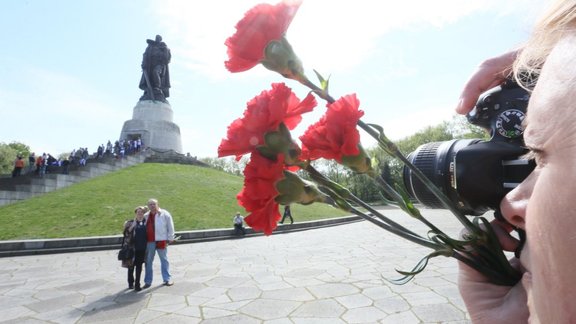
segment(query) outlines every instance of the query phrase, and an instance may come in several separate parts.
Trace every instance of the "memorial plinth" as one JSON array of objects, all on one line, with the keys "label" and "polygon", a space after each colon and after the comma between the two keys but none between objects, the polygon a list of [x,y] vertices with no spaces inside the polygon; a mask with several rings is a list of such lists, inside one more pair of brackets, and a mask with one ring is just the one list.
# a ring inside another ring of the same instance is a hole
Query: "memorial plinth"
[{"label": "memorial plinth", "polygon": [[121,140],[133,140],[141,137],[144,146],[154,149],[164,151],[172,150],[178,153],[182,153],[182,146],[179,126],[173,122],[173,112],[169,103],[160,101],[144,100],[139,100],[133,110],[133,115],[132,119],[125,122],[122,129],[120,137]]}]

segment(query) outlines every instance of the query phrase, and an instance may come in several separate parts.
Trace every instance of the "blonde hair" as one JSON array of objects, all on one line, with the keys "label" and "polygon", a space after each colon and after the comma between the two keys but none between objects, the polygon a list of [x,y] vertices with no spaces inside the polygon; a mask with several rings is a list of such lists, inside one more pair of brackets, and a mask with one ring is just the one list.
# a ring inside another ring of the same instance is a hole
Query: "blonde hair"
[{"label": "blonde hair", "polygon": [[529,88],[534,86],[536,78],[540,74],[542,67],[548,56],[559,40],[563,38],[568,33],[576,31],[576,0],[557,0],[536,23],[531,36],[520,52],[513,65],[514,76],[519,83]]}]

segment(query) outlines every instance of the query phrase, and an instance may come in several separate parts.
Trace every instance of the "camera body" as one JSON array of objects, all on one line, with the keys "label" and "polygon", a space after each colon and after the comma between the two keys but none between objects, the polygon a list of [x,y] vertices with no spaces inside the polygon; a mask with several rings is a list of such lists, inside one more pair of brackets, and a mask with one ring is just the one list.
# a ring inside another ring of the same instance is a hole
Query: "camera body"
[{"label": "camera body", "polygon": [[[491,140],[467,139],[425,143],[407,156],[408,160],[424,173],[449,199],[459,210],[468,215],[480,215],[491,209],[497,209],[503,197],[527,177],[535,167],[534,163],[521,158],[527,151],[523,144],[523,129],[522,122],[526,114],[526,109],[529,99],[529,93],[512,81],[508,80],[501,85],[489,90],[481,95],[475,107],[467,116],[468,121],[472,124],[483,128],[490,132]],[[421,181],[414,176],[409,168],[403,167],[403,182],[410,196],[429,208],[447,208],[426,187]]]}]

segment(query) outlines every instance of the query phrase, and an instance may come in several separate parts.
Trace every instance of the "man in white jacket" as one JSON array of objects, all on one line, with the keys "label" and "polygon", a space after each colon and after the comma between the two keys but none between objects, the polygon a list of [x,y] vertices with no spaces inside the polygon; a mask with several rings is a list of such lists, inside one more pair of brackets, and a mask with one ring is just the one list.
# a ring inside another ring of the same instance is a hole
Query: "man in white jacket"
[{"label": "man in white jacket", "polygon": [[157,199],[149,199],[147,204],[150,211],[145,214],[147,233],[147,240],[145,274],[143,289],[150,287],[153,279],[153,262],[157,251],[161,264],[161,272],[165,286],[172,286],[173,282],[170,274],[169,263],[167,256],[167,250],[168,244],[174,243],[174,228],[172,216],[168,211],[160,208]]}]

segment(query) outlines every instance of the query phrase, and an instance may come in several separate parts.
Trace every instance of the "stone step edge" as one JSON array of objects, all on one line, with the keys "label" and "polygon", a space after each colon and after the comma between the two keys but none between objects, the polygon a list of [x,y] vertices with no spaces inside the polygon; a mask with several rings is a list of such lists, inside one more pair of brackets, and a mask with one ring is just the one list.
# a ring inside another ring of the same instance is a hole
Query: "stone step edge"
[{"label": "stone step edge", "polygon": [[[117,235],[115,236],[93,237],[86,237],[59,239],[51,239],[0,241],[0,258],[4,257],[61,253],[94,251],[115,249],[119,249],[123,236]],[[321,220],[311,221],[280,225],[274,232],[274,235],[279,234],[320,228],[325,227],[348,224],[354,222],[362,221],[362,218],[358,216],[346,216]],[[177,244],[195,243],[230,239],[242,238],[234,235],[234,231],[232,227],[224,229],[201,230],[176,232],[176,236],[180,236],[180,240],[174,243]],[[254,231],[250,228],[246,228],[246,237],[260,236],[264,233]]]}]

